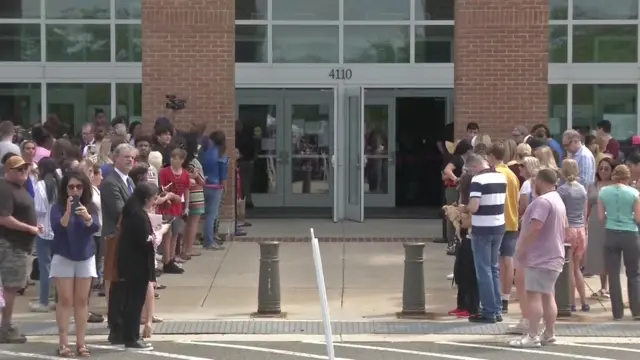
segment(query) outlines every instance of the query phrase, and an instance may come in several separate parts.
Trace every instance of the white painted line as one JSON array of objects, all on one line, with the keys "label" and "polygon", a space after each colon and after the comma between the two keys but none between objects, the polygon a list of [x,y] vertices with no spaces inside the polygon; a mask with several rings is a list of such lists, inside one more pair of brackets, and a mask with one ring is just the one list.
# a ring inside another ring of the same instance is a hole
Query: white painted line
[{"label": "white painted line", "polygon": [[[284,350],[268,348],[242,345],[223,343],[202,342],[190,341],[179,341],[180,343],[201,345],[203,346],[222,347],[238,349],[243,350],[255,351],[275,354],[295,356],[306,358],[321,359],[330,359],[327,356],[305,353]],[[335,360],[351,360],[353,359],[339,358],[335,358]],[[324,345],[323,341],[320,343]]]},{"label": "white painted line", "polygon": [[[154,351],[145,351],[130,349],[130,351],[140,354],[152,356],[163,357],[175,359],[188,360],[215,360],[211,358],[207,358],[170,353]],[[89,344],[88,346],[91,348],[105,349],[110,350],[123,351],[126,349],[120,346],[102,345],[95,345]],[[60,360],[57,357],[56,360]]]},{"label": "white painted line", "polygon": [[569,342],[558,341],[557,344],[562,345],[580,347],[599,349],[606,350],[629,352],[640,353],[640,349],[629,348],[625,348],[610,346],[599,345],[585,344]]},{"label": "white painted line", "polygon": [[60,360],[61,358],[56,356],[44,355],[32,353],[17,352],[2,350],[0,350],[0,355],[5,355],[19,357],[36,359],[45,360]]},{"label": "white painted line", "polygon": [[[370,350],[377,351],[383,351],[399,353],[414,355],[434,357],[438,357],[447,359],[462,360],[484,360],[484,359],[472,357],[452,355],[439,353],[426,352],[401,349],[389,348],[383,347],[354,344],[338,343],[334,343],[334,346],[339,347],[353,348]],[[316,344],[320,345],[324,345],[324,342],[310,341],[304,341],[304,343]]]},{"label": "white painted line", "polygon": [[555,352],[538,350],[532,349],[514,348],[506,346],[494,346],[478,344],[463,343],[444,341],[440,342],[435,342],[438,344],[467,347],[471,347],[488,349],[510,351],[516,352],[536,354],[550,356],[554,356],[570,358],[576,359],[593,360],[616,360],[610,358],[598,357],[582,355],[570,354]]}]

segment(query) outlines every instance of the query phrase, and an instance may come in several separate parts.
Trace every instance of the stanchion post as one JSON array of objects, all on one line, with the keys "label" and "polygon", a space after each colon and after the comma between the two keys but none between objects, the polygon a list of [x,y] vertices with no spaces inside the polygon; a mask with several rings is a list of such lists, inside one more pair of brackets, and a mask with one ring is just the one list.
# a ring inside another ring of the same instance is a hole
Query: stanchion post
[{"label": "stanchion post", "polygon": [[555,286],[555,297],[558,310],[558,317],[570,317],[572,314],[571,309],[571,305],[573,301],[574,294],[572,280],[572,250],[571,245],[565,243],[565,259],[562,271],[557,280]]},{"label": "stanchion post", "polygon": [[281,310],[281,296],[280,285],[279,262],[279,242],[264,242],[260,244],[260,266],[259,275],[258,298],[258,307],[257,312],[252,315],[256,317],[283,317],[284,315]]},{"label": "stanchion post", "polygon": [[424,277],[424,253],[425,243],[405,243],[403,246],[405,250],[404,278],[403,283],[402,310],[398,315],[400,317],[426,317],[426,301]]}]

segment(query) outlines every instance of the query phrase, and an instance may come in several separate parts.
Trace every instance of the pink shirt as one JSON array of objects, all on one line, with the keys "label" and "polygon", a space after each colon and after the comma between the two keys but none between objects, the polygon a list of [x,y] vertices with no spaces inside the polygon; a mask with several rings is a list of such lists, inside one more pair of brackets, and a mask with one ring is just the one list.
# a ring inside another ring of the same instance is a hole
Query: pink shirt
[{"label": "pink shirt", "polygon": [[527,208],[523,217],[521,230],[518,242],[522,241],[523,235],[530,232],[532,220],[537,220],[544,223],[536,238],[525,251],[525,254],[520,264],[526,267],[541,268],[561,272],[564,262],[565,253],[564,248],[565,226],[566,209],[562,199],[555,190],[535,198]]},{"label": "pink shirt", "polygon": [[37,146],[35,151],[34,162],[37,163],[43,158],[48,157],[50,157],[50,150],[48,150],[45,148]]}]

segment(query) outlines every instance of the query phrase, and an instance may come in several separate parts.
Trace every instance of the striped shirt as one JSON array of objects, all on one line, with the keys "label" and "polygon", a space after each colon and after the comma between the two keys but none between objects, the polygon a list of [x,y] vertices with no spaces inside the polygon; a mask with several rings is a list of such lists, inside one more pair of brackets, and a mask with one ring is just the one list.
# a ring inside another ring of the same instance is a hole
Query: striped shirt
[{"label": "striped shirt", "polygon": [[42,233],[38,235],[40,238],[48,240],[53,240],[54,235],[53,230],[51,226],[50,217],[52,205],[49,201],[47,197],[45,184],[44,180],[39,180],[36,184],[34,191],[35,193],[34,200],[37,223],[42,225],[44,229]]},{"label": "striped shirt", "polygon": [[470,187],[470,199],[479,198],[480,203],[477,211],[472,214],[472,231],[473,235],[503,235],[505,231],[505,208],[507,181],[505,176],[493,168],[482,171],[473,177]]},{"label": "striped shirt", "polygon": [[578,182],[587,188],[595,182],[596,170],[596,164],[594,156],[591,152],[586,146],[582,145],[578,151],[571,156],[578,163],[579,169],[579,177]]}]

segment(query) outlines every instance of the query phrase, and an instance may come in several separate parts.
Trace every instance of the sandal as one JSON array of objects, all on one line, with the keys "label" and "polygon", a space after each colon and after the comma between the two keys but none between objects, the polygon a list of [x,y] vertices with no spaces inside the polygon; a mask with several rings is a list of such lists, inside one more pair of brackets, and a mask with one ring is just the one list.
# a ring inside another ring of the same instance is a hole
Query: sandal
[{"label": "sandal", "polygon": [[74,357],[74,355],[72,351],[65,345],[60,345],[56,353],[58,357],[66,358],[70,358]]},{"label": "sandal", "polygon": [[86,345],[80,345],[82,346],[78,346],[76,350],[76,353],[78,357],[88,357],[91,355],[90,351]]}]

